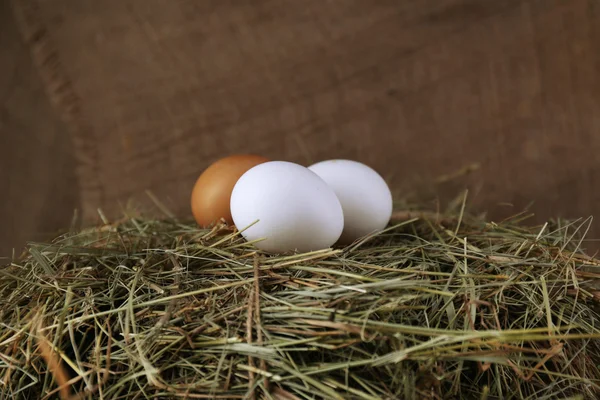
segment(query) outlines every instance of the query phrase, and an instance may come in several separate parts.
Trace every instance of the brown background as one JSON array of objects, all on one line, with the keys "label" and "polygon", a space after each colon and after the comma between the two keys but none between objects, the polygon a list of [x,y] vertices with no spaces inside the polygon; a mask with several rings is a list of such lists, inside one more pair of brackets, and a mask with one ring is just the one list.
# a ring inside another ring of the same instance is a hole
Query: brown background
[{"label": "brown background", "polygon": [[[470,187],[472,205],[497,217],[517,211],[531,202],[540,222],[550,216],[580,217],[600,211],[600,166],[597,155],[600,148],[600,1],[592,0],[424,0],[414,1],[318,0],[238,1],[176,0],[53,0],[0,0],[0,118],[2,203],[0,209],[0,255],[28,240],[40,238],[70,224],[75,207],[89,224],[94,221],[99,206],[110,216],[118,215],[120,204],[151,190],[175,212],[187,216],[189,191],[196,177],[207,164],[224,155],[237,152],[252,152],[303,163],[334,157],[353,158],[372,165],[386,177],[398,195],[415,194],[423,198],[448,197],[464,186]],[[448,184],[435,183],[436,178],[476,163],[477,170]],[[509,212],[503,202],[515,205]]]}]

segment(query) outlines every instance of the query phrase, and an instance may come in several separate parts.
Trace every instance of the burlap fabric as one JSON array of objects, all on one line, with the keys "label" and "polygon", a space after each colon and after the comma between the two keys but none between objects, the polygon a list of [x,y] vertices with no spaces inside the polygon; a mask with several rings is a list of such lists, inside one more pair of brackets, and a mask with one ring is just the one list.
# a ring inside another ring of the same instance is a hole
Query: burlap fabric
[{"label": "burlap fabric", "polygon": [[[200,171],[217,157],[236,152],[252,152],[304,163],[326,158],[345,157],[364,161],[382,172],[396,190],[445,198],[463,186],[470,186],[473,205],[500,217],[531,203],[540,220],[549,216],[587,216],[600,210],[600,162],[600,4],[595,0],[427,0],[415,1],[231,0],[15,0],[3,3],[0,30],[0,90],[2,110],[1,134],[3,139],[2,180],[10,182],[0,216],[10,224],[1,227],[3,250],[35,235],[69,224],[73,208],[79,208],[86,222],[94,219],[99,206],[110,216],[119,213],[119,204],[150,190],[178,215],[188,213],[189,190]],[[479,169],[450,183],[435,183],[435,178],[478,163]]]}]

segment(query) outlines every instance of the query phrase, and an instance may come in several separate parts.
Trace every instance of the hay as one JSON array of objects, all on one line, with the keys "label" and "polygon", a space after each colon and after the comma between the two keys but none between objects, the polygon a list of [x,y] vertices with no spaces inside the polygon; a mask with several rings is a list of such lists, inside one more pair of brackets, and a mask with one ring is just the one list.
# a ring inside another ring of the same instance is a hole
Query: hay
[{"label": "hay", "polygon": [[155,220],[136,215],[92,229],[64,235],[49,244],[31,244],[23,257],[0,271],[1,324],[0,343],[0,399],[21,398],[167,399],[244,399],[381,399],[444,398],[483,399],[597,397],[600,392],[600,332],[597,309],[598,292],[593,284],[599,262],[583,253],[580,239],[591,221],[555,222],[533,228],[523,227],[522,216],[496,224],[466,214],[461,206],[442,215],[408,212],[395,214],[395,226],[343,249],[333,249],[304,254],[272,256],[261,253],[223,226],[210,231],[173,220]]}]

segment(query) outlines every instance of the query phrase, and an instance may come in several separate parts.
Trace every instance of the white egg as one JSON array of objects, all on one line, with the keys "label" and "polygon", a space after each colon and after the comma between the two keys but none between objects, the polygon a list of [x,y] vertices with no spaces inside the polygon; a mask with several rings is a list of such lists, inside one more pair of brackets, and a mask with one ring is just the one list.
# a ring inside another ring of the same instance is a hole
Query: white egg
[{"label": "white egg", "polygon": [[359,162],[348,160],[327,160],[308,167],[323,179],[335,192],[342,206],[344,215],[344,229],[339,242],[345,244],[350,243],[361,237],[383,229],[389,222],[393,208],[392,194],[384,179],[373,169]]},{"label": "white egg", "polygon": [[302,252],[324,249],[332,246],[341,235],[344,223],[342,207],[334,191],[317,175],[305,167],[294,163],[281,161],[272,161],[255,166],[242,175],[234,187],[231,197],[230,205],[232,217],[236,227],[242,231],[242,235],[249,241],[266,239],[255,243],[256,247],[269,252],[283,252],[296,250]]}]

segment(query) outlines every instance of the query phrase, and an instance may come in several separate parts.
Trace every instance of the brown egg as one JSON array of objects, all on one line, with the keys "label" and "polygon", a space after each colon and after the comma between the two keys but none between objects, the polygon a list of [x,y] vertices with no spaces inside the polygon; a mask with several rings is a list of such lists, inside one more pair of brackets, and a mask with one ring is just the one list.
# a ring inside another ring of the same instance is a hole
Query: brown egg
[{"label": "brown egg", "polygon": [[253,155],[233,155],[221,159],[209,166],[200,176],[196,182],[191,194],[191,206],[192,212],[198,224],[203,227],[208,227],[216,223],[222,218],[226,220],[230,225],[233,224],[230,208],[230,202],[231,194],[235,185],[238,180],[246,171],[259,164],[269,161],[271,161],[261,156]]}]

